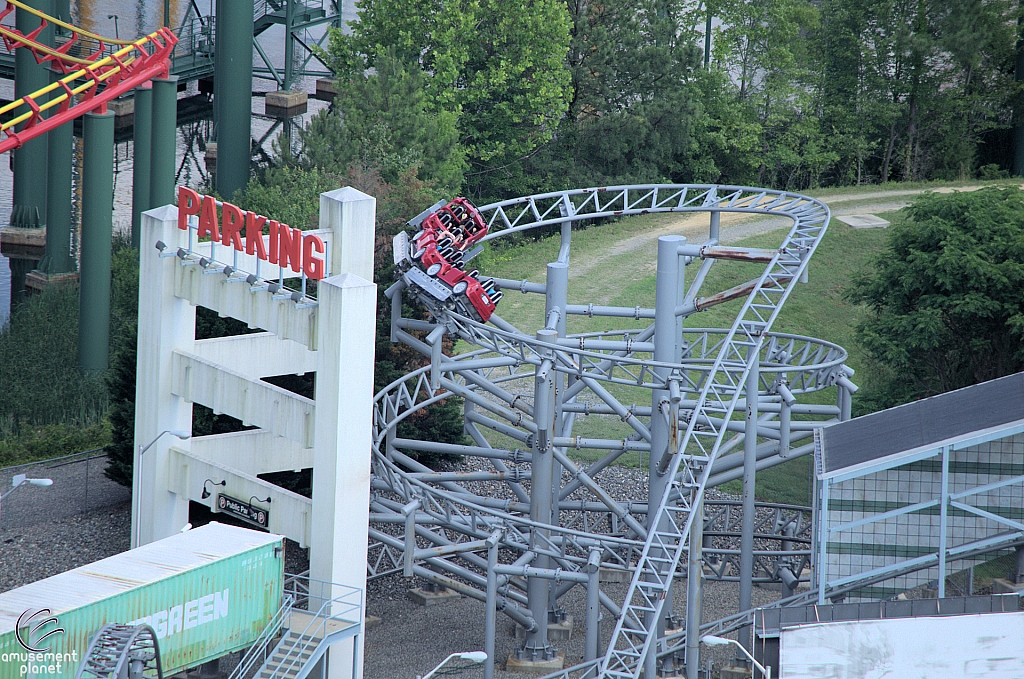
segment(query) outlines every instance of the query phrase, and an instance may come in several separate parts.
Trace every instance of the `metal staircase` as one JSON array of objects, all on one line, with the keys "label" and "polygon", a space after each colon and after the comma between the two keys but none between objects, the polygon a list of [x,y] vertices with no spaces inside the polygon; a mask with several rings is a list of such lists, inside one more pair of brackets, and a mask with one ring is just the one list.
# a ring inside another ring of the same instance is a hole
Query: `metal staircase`
[{"label": "metal staircase", "polygon": [[[289,576],[281,606],[257,640],[230,675],[228,679],[305,679],[333,644],[346,639],[356,637],[361,633],[363,610],[362,591],[355,588],[316,581],[304,576]],[[313,591],[335,595],[328,599],[310,592],[311,584]],[[309,606],[316,606],[315,610],[306,610]],[[358,662],[358,656],[354,656],[353,662]]]},{"label": "metal staircase", "polygon": [[[288,0],[256,0],[254,7],[254,22],[253,35],[258,36],[275,24],[287,25],[288,21]],[[292,0],[292,19],[293,25],[299,25],[313,23],[328,16],[323,0],[308,0],[296,2]]]}]

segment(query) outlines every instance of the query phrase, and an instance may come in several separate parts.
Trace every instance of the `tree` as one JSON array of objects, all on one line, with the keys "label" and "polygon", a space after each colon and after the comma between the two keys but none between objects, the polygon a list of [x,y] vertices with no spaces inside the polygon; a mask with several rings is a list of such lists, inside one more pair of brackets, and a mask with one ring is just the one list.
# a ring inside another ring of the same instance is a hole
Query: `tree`
[{"label": "tree", "polygon": [[410,0],[365,0],[360,7],[360,21],[352,25],[352,36],[333,30],[325,56],[333,72],[342,80],[359,77],[389,54],[406,64],[418,64],[425,75],[425,92],[429,110],[458,116],[459,141],[465,149],[470,166],[467,178],[469,193],[478,200],[499,190],[490,178],[518,164],[548,140],[566,110],[570,77],[564,61],[569,44],[569,22],[562,0],[466,0],[418,2]]},{"label": "tree", "polygon": [[449,195],[455,195],[461,188],[465,166],[465,152],[459,142],[455,113],[443,110],[432,110],[428,105],[424,73],[416,66],[408,69],[396,56],[392,48],[379,57],[373,74],[353,73],[338,81],[339,93],[332,108],[322,110],[300,134],[302,148],[298,162],[306,166],[342,174],[353,163],[377,167],[383,179],[392,185],[412,167],[420,180],[430,183]]},{"label": "tree", "polygon": [[876,407],[887,407],[1024,370],[1024,194],[1023,190],[990,188],[971,193],[929,194],[907,209],[908,220],[893,227],[885,252],[875,261],[873,269],[856,279],[848,297],[869,307],[871,315],[858,326],[858,339],[876,364],[881,377],[869,385],[869,396]]}]

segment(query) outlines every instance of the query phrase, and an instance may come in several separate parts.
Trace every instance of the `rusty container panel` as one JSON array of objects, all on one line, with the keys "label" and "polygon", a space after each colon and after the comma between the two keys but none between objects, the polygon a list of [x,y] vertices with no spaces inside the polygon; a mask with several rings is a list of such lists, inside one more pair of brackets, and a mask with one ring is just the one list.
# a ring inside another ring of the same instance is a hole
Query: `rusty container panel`
[{"label": "rusty container panel", "polygon": [[[73,678],[95,633],[106,623],[149,624],[156,632],[165,676],[252,645],[280,606],[283,588],[283,537],[252,530],[214,523],[0,594],[0,679],[44,676]],[[51,611],[16,630],[19,618],[27,611],[43,609]],[[31,634],[32,625],[51,616],[57,619]],[[65,631],[38,640],[43,634],[58,627]],[[43,652],[40,656],[26,649],[22,642]]]}]

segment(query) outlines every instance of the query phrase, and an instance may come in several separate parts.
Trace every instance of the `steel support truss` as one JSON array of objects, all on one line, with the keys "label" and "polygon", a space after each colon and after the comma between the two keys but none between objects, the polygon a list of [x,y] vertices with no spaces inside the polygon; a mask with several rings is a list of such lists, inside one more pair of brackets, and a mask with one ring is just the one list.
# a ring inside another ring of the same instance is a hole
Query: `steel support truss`
[{"label": "steel support truss", "polygon": [[[491,228],[484,241],[545,226],[560,229],[560,251],[544,282],[495,280],[504,290],[545,295],[545,328],[525,332],[495,315],[484,325],[441,305],[405,275],[386,291],[392,306],[392,339],[419,351],[429,363],[389,385],[375,397],[369,576],[403,571],[478,599],[524,626],[527,642],[515,653],[520,661],[545,661],[554,656],[546,635],[547,622],[558,618],[560,598],[578,585],[588,590],[586,662],[558,676],[625,677],[654,676],[659,657],[666,672],[688,654],[687,676],[697,676],[696,641],[686,647],[685,628],[737,629],[750,621],[747,612],[707,625],[700,620],[700,606],[689,607],[682,632],[669,602],[675,581],[781,582],[787,599],[809,568],[812,552],[810,508],[762,504],[745,513],[740,502],[706,498],[707,489],[809,453],[814,429],[849,417],[850,396],[855,390],[844,349],[830,342],[771,331],[785,301],[802,278],[829,221],[828,207],[811,197],[771,190],[709,185],[650,185],[564,191],[506,201],[478,208]],[[568,278],[573,223],[657,212],[709,213],[708,238],[694,245],[677,236],[660,238],[655,308],[569,304]],[[397,432],[401,421],[454,395],[465,402],[465,429],[472,446],[403,439]],[[731,248],[720,243],[721,212],[789,217],[793,223],[773,249]],[[627,454],[648,460],[648,502],[622,497],[601,483],[601,471]],[[762,265],[756,277],[723,290],[703,290],[712,265],[730,261]],[[568,315],[654,320],[647,328],[568,333]],[[447,453],[486,460],[490,469],[436,472],[415,461],[419,452]],[[598,438],[578,432],[581,416],[616,416],[625,430],[619,439]],[[702,329],[689,318],[702,310],[733,301],[737,315],[728,329]],[[598,571],[625,571],[631,581],[624,599],[614,600],[601,587]],[[602,606],[617,620],[610,641],[600,650],[597,615]],[[429,311],[429,320],[402,317],[402,304],[416,299]],[[440,351],[446,335],[476,348],[453,357]],[[805,396],[835,387],[835,406]],[[498,481],[506,491],[498,498],[475,484]],[[580,450],[599,451],[596,461],[581,461]],[[488,614],[486,633],[493,636],[493,615]],[[493,651],[484,676],[493,676]]]}]

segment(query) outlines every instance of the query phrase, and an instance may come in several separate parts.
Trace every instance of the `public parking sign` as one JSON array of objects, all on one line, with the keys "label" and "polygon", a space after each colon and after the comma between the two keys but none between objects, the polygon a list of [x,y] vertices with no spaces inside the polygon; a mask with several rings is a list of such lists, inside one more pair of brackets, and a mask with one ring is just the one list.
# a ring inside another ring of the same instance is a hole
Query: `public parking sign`
[{"label": "public parking sign", "polygon": [[254,507],[251,503],[240,500],[224,494],[218,494],[217,505],[219,511],[229,514],[249,523],[256,525],[262,528],[269,529],[269,511],[259,507]]}]

